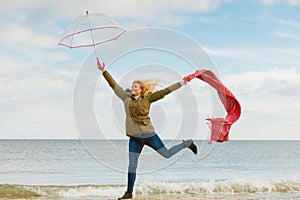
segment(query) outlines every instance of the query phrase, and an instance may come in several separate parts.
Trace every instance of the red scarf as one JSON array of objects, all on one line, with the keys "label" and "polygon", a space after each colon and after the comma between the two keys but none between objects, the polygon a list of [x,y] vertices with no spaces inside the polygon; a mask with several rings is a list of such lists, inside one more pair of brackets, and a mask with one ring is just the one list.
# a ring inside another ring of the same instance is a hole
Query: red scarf
[{"label": "red scarf", "polygon": [[214,141],[221,142],[228,141],[229,137],[229,132],[232,124],[236,122],[239,118],[241,114],[241,107],[238,101],[228,88],[223,85],[223,84],[216,76],[212,71],[208,70],[198,70],[193,74],[191,74],[183,78],[186,81],[190,81],[195,78],[201,79],[203,81],[207,83],[217,90],[220,99],[224,107],[227,112],[226,118],[206,118],[209,122],[211,130],[211,134],[210,143],[214,140]]}]

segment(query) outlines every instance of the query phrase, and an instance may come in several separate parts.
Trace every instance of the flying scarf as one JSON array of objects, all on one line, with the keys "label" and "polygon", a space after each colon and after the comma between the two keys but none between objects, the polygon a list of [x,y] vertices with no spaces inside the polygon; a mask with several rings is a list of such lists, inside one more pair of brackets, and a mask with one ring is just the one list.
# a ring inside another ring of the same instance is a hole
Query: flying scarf
[{"label": "flying scarf", "polygon": [[216,90],[221,101],[227,113],[226,118],[209,118],[205,119],[209,122],[209,124],[211,131],[211,137],[209,143],[213,141],[220,142],[228,141],[229,137],[229,132],[232,124],[236,122],[239,118],[241,114],[241,107],[238,101],[229,89],[225,86],[223,84],[216,76],[212,71],[208,70],[198,70],[194,73],[184,77],[184,80],[188,82],[195,78],[197,78],[207,83],[211,86]]}]

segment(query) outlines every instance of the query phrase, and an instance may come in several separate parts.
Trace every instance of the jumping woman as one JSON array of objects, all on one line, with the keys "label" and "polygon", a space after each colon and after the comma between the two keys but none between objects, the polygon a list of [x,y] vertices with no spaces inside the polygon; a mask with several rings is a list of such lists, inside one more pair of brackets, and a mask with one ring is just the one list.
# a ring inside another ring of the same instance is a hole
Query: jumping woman
[{"label": "jumping woman", "polygon": [[151,103],[161,99],[168,94],[187,84],[184,80],[176,83],[164,89],[153,92],[156,82],[144,80],[134,80],[130,92],[123,90],[105,68],[105,65],[100,63],[97,58],[97,66],[112,89],[113,89],[115,94],[123,101],[126,115],[126,134],[129,138],[129,156],[128,177],[127,190],[123,196],[117,199],[119,200],[132,198],[132,194],[136,176],[136,172],[139,156],[144,146],[147,145],[156,151],[162,156],[166,158],[170,158],[184,148],[188,148],[193,151],[194,154],[197,154],[197,148],[193,141],[194,140],[187,140],[168,149],[165,146],[158,135],[156,134],[149,115],[150,107]]}]

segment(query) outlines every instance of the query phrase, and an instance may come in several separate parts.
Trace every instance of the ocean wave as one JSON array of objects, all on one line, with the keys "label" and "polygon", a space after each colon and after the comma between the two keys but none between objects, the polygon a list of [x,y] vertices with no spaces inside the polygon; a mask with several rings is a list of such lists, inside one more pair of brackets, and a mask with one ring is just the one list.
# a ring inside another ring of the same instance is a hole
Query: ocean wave
[{"label": "ocean wave", "polygon": [[[143,183],[136,186],[135,191],[136,195],[178,195],[201,194],[243,194],[266,193],[291,193],[300,192],[300,181],[267,181],[263,182],[258,180],[249,182],[245,181],[215,181],[192,183],[171,183],[153,182]],[[125,191],[126,187],[125,185],[88,185],[66,186],[43,186],[21,185],[10,185],[4,184],[0,186],[0,198],[29,198],[33,197],[60,198],[69,198],[92,197],[99,196],[104,197],[108,197],[120,195]]]},{"label": "ocean wave", "polygon": [[242,194],[265,193],[281,193],[300,192],[300,181],[264,181],[266,182],[258,181],[254,181],[250,182],[244,181],[208,181],[210,182],[188,183],[145,183],[136,188],[136,194],[146,195],[167,194],[167,195],[178,194]]}]

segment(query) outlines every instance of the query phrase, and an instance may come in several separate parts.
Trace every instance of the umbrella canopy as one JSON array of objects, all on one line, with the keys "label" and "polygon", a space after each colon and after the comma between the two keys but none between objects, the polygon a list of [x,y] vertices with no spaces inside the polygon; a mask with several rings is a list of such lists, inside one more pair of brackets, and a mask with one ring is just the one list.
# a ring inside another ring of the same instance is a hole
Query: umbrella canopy
[{"label": "umbrella canopy", "polygon": [[67,28],[62,38],[58,44],[69,48],[73,48],[90,47],[99,45],[117,39],[127,31],[121,27],[116,21],[103,14],[97,13],[93,14],[89,14],[87,10],[86,14],[75,19]]}]

